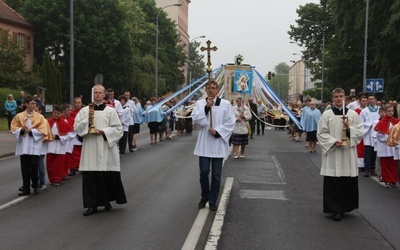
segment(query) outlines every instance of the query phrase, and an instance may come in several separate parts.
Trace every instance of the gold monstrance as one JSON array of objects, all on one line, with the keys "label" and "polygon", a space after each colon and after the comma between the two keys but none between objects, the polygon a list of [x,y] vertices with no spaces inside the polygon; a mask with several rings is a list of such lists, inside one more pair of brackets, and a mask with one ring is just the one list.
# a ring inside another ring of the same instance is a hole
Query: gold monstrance
[{"label": "gold monstrance", "polygon": [[[94,121],[94,115],[90,115],[89,113],[89,122],[90,125],[88,133],[91,134],[95,134],[97,133],[95,128]],[[90,113],[90,110],[94,110],[94,103],[90,103],[89,106],[89,111]]]},{"label": "gold monstrance", "polygon": [[[200,49],[202,52],[206,50],[207,52],[207,64],[205,64],[209,67],[207,67],[208,79],[208,83],[206,87],[206,91],[209,98],[210,97],[214,98],[213,90],[212,92],[210,86],[211,78],[211,74],[212,70],[210,66],[212,65],[211,60],[211,51],[215,51],[219,48],[215,47],[217,46],[211,47],[211,41],[209,40],[206,42],[207,46],[208,47],[201,47]],[[212,128],[212,107],[210,110],[210,128]]]},{"label": "gold monstrance", "polygon": [[[346,126],[343,125],[342,132],[342,139],[341,146],[348,146],[347,139],[346,130]],[[346,121],[347,117],[343,114],[344,115],[340,118],[344,121],[342,122]]]}]

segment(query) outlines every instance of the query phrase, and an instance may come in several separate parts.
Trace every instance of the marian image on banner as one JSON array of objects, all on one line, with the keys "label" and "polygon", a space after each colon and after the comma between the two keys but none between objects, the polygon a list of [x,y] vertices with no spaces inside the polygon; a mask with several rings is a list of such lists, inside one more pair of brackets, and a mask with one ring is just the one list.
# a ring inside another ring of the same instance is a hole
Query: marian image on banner
[{"label": "marian image on banner", "polygon": [[252,91],[252,77],[253,73],[252,71],[240,70],[236,70],[235,72],[234,85],[233,92],[238,92],[244,94],[250,94]]}]

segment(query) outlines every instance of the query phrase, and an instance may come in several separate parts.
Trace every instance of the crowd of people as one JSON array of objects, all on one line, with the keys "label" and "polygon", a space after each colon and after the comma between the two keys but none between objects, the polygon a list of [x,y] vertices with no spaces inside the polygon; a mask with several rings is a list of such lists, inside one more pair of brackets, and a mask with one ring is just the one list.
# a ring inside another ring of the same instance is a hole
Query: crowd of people
[{"label": "crowd of people", "polygon": [[[18,196],[25,196],[30,194],[32,189],[34,194],[38,194],[46,188],[46,175],[51,185],[59,186],[80,171],[83,176],[83,192],[85,216],[96,213],[99,206],[104,206],[107,211],[111,209],[110,201],[115,201],[120,204],[126,203],[126,200],[120,176],[120,155],[138,150],[137,137],[143,124],[146,123],[150,131],[150,145],[155,144],[160,141],[171,139],[174,126],[178,121],[173,112],[165,112],[175,104],[173,100],[158,108],[154,97],[150,98],[148,103],[144,104],[144,110],[137,97],[131,98],[129,90],[115,99],[113,89],[106,89],[101,85],[95,85],[92,90],[92,102],[85,107],[82,102],[82,97],[74,98],[72,106],[66,103],[61,105],[53,105],[52,116],[46,119],[42,114],[43,104],[39,103],[37,96],[26,96],[21,90],[20,104],[13,100],[13,96],[9,95],[6,105],[13,114],[10,120],[10,131],[17,141],[16,155],[20,156],[21,171],[23,184],[19,189]],[[185,125],[186,134],[192,134],[192,120],[190,116],[190,111],[185,112]]]},{"label": "crowd of people", "polygon": [[[299,142],[304,134],[309,153],[317,153],[316,144],[320,144],[322,159],[321,173],[324,177],[324,212],[333,214],[333,219],[339,221],[345,212],[349,212],[358,207],[358,173],[362,172],[365,177],[376,176],[384,183],[386,188],[395,187],[399,181],[398,165],[400,158],[400,127],[397,101],[379,102],[373,94],[360,93],[355,100],[345,96],[344,90],[339,88],[332,91],[332,102],[318,108],[316,102],[307,96],[304,103],[300,102],[289,104],[288,108],[297,121],[290,120],[280,106],[276,104],[269,108],[258,99],[256,104],[250,97],[246,106],[242,97],[238,97],[233,101],[229,102],[218,97],[210,96],[194,103],[190,102],[172,112],[175,102],[171,100],[159,106],[155,97],[150,98],[143,107],[136,97],[131,98],[129,90],[116,98],[113,89],[106,89],[101,85],[94,85],[92,96],[92,103],[84,107],[81,97],[75,97],[73,106],[66,104],[53,106],[52,117],[45,119],[42,113],[43,106],[37,96],[26,96],[22,93],[18,103],[10,94],[5,104],[6,110],[12,114],[10,121],[10,130],[17,141],[16,155],[20,156],[23,184],[19,191],[20,196],[29,195],[32,187],[35,194],[46,188],[46,172],[51,185],[58,186],[79,171],[83,174],[83,194],[84,206],[87,210],[84,215],[96,214],[98,206],[104,206],[107,211],[111,209],[110,201],[115,201],[120,204],[127,203],[120,175],[120,155],[138,150],[137,137],[143,124],[147,124],[150,134],[150,146],[172,138],[172,133],[175,129],[178,135],[191,135],[194,126],[199,129],[198,138],[194,153],[200,157],[199,163],[201,191],[200,209],[209,203],[211,210],[216,211],[222,167],[222,159],[229,155],[228,146],[233,145],[233,159],[245,158],[245,149],[255,134],[260,136],[264,135],[266,125],[275,127],[276,131],[287,130],[294,141]],[[211,82],[211,91],[218,93],[218,83]],[[204,143],[216,146],[205,150]],[[84,146],[91,145],[90,150]]]}]

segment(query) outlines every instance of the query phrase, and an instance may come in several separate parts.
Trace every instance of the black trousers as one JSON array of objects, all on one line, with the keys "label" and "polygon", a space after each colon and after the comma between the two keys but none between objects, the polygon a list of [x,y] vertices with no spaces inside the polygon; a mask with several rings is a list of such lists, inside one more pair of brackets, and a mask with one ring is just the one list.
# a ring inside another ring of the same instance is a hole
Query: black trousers
[{"label": "black trousers", "polygon": [[128,132],[128,147],[130,151],[134,148],[132,146],[133,137],[134,125],[129,125]]},{"label": "black trousers", "polygon": [[39,156],[37,155],[21,155],[20,158],[21,170],[23,182],[23,191],[30,190],[30,184],[32,178],[32,188],[35,189],[38,187],[38,170]]},{"label": "black trousers", "polygon": [[374,147],[366,145],[365,144],[364,151],[364,165],[365,171],[374,171],[375,169],[375,163],[377,155],[376,151],[374,151]]},{"label": "black trousers", "polygon": [[249,122],[251,130],[251,135],[250,133],[251,138],[253,137],[255,129],[256,121],[256,120],[252,118],[253,119],[249,120]]},{"label": "black trousers", "polygon": [[118,143],[119,145],[119,151],[123,153],[125,152],[126,148],[128,133],[129,132],[125,131],[124,130],[123,135],[119,141]]},{"label": "black trousers", "polygon": [[262,121],[264,121],[262,118],[261,122],[258,118],[257,121],[257,135],[260,135],[260,128],[261,126],[261,131],[263,135],[264,133],[265,127],[265,123]]}]

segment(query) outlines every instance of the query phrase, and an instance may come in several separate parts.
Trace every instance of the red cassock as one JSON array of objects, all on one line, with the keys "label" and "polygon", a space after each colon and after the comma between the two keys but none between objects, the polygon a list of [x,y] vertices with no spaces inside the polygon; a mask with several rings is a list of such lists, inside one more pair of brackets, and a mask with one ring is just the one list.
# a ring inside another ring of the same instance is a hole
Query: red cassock
[{"label": "red cassock", "polygon": [[[65,175],[65,162],[66,154],[61,154],[47,153],[46,158],[47,171],[49,180],[52,183],[61,183],[62,179]],[[64,136],[73,131],[72,127],[66,122],[64,118],[57,119],[51,118],[48,121],[50,125],[51,128],[55,125],[57,128],[59,135],[60,136]]]}]

